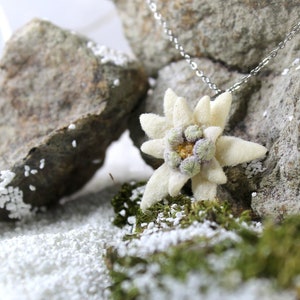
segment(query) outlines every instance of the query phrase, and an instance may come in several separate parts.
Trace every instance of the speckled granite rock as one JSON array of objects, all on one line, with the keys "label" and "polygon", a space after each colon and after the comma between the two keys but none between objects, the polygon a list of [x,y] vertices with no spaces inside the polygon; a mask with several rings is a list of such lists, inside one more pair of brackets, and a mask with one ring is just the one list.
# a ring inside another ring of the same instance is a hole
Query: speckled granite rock
[{"label": "speckled granite rock", "polygon": [[[42,206],[56,203],[61,197],[77,190],[85,184],[102,164],[107,146],[126,129],[128,115],[145,92],[147,87],[147,79],[139,64],[126,56],[62,29],[48,22],[35,19],[15,33],[7,45],[0,63],[0,154],[0,170],[9,170],[15,174],[14,178],[1,190],[0,207],[7,208],[10,201],[16,201],[13,190],[17,193],[24,202],[33,206]],[[2,209],[2,217],[8,214]],[[3,198],[7,193],[9,193],[9,198]],[[12,186],[9,192],[7,186]],[[6,178],[4,173],[2,179]]]},{"label": "speckled granite rock", "polygon": [[[288,214],[300,214],[300,52],[298,49],[298,55],[284,71],[280,74],[274,75],[270,75],[266,80],[260,91],[254,94],[249,105],[248,115],[245,120],[245,124],[249,132],[259,131],[260,139],[265,140],[269,150],[269,154],[264,164],[265,171],[260,182],[260,186],[253,195],[252,200],[252,207],[260,216],[270,216],[279,220]],[[260,127],[258,131],[255,127],[254,129],[255,124]]]},{"label": "speckled granite rock", "polygon": [[[282,40],[284,36],[298,19],[298,10],[299,2],[295,0],[273,1],[241,1],[237,0],[223,1],[212,0],[186,1],[175,0],[177,1],[157,1],[157,6],[184,47],[192,56],[201,57],[208,57],[244,72],[257,65],[260,60]],[[155,73],[162,67],[175,59],[179,59],[180,55],[170,45],[169,41],[162,33],[162,29],[155,25],[154,19],[147,8],[144,0],[131,1],[123,0],[114,0],[124,25],[125,33],[129,40],[136,55],[144,64],[149,74]]]}]

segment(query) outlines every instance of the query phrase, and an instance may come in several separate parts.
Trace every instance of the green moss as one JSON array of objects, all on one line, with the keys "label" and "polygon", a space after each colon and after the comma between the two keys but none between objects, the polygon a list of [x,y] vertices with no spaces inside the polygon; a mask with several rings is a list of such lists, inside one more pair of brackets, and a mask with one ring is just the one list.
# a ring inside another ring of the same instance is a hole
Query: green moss
[{"label": "green moss", "polygon": [[141,201],[142,191],[138,189],[146,184],[144,182],[140,182],[136,183],[132,182],[133,183],[127,183],[123,184],[120,190],[115,197],[111,201],[115,214],[115,218],[114,219],[113,224],[119,227],[122,227],[128,224],[128,218],[131,216],[136,216],[139,210],[139,202]]},{"label": "green moss", "polygon": [[[217,201],[200,201],[192,202],[190,197],[183,195],[173,197],[168,196],[163,201],[158,203],[153,206],[144,214],[140,209],[137,213],[137,223],[136,232],[143,232],[144,227],[140,226],[145,223],[156,222],[159,214],[166,218],[176,218],[177,213],[181,213],[184,215],[180,222],[181,228],[189,227],[194,222],[203,222],[205,219],[215,223],[228,230],[240,229],[241,222],[249,223],[251,219],[250,215],[250,211],[244,211],[239,218],[235,218],[229,204],[226,202],[221,203]],[[167,225],[172,225],[171,221],[166,221]]]},{"label": "green moss", "polygon": [[[144,297],[133,282],[135,278],[146,272],[149,266],[155,264],[159,267],[154,279],[158,281],[166,275],[173,277],[179,280],[184,281],[189,273],[194,272],[204,273],[213,278],[218,284],[231,288],[237,288],[225,282],[232,274],[240,274],[241,280],[246,281],[253,278],[263,278],[270,279],[278,289],[296,289],[300,299],[300,286],[299,282],[300,268],[300,216],[288,217],[281,225],[270,221],[264,222],[264,229],[261,234],[244,225],[251,224],[250,211],[245,211],[239,217],[235,217],[228,202],[206,201],[193,202],[190,197],[183,195],[175,197],[169,197],[151,207],[145,214],[138,208],[142,195],[135,190],[143,185],[139,184],[127,184],[123,186],[120,192],[113,200],[116,216],[114,223],[120,226],[128,224],[128,216],[136,216],[135,234],[131,235],[131,239],[139,238],[149,223],[153,222],[155,227],[159,230],[175,230],[176,226],[186,228],[195,222],[201,223],[207,220],[211,221],[211,228],[216,229],[221,227],[238,235],[239,239],[226,239],[214,244],[210,238],[199,236],[171,247],[164,251],[155,253],[142,258],[129,256],[119,257],[112,248],[107,254],[107,263],[114,283],[112,287],[113,299],[135,299],[139,296]],[[222,266],[217,267],[211,261],[222,261]],[[180,215],[179,224],[174,226],[174,220]],[[123,210],[127,211],[124,216],[118,213]],[[234,252],[233,256],[227,255]]]},{"label": "green moss", "polygon": [[279,287],[286,288],[294,287],[296,277],[300,275],[300,217],[298,216],[288,217],[282,224],[275,224],[271,221],[267,221],[263,232],[260,237],[249,239],[244,237],[243,243],[238,244],[240,255],[234,266],[237,269],[242,273],[244,279],[246,280],[250,278],[273,278]]}]

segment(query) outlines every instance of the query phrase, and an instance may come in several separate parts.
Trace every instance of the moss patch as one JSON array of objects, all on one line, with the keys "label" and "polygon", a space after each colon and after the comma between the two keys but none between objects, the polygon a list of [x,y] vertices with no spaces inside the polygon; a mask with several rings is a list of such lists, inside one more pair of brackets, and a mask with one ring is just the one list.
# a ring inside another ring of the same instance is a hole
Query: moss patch
[{"label": "moss patch", "polygon": [[[139,297],[147,299],[147,295],[151,292],[148,286],[154,286],[154,290],[167,290],[172,287],[168,283],[171,278],[187,285],[191,275],[198,274],[199,278],[195,293],[204,296],[213,284],[225,289],[236,289],[253,279],[265,279],[270,281],[275,293],[285,289],[294,291],[300,298],[300,233],[300,218],[296,216],[287,218],[281,225],[270,221],[265,222],[262,231],[255,229],[256,223],[252,222],[249,211],[245,211],[239,216],[234,216],[232,209],[227,202],[220,203],[216,201],[203,201],[195,202],[190,197],[182,195],[173,198],[168,197],[148,210],[145,215],[138,207],[142,196],[142,184],[126,184],[112,202],[116,213],[115,223],[121,226],[132,223],[127,220],[134,217],[134,231],[132,235],[126,237],[126,248],[137,247],[135,241],[156,234],[167,233],[171,236],[173,231],[195,228],[201,228],[205,225],[211,230],[216,231],[216,235],[204,235],[199,229],[199,234],[173,244],[162,250],[153,251],[146,255],[137,251],[135,255],[125,254],[119,254],[118,247],[108,249],[106,258],[113,282],[111,289],[113,299],[135,299]],[[204,282],[203,278],[211,278],[211,282]],[[225,231],[228,237],[222,238]],[[121,202],[129,204],[124,206]]]}]

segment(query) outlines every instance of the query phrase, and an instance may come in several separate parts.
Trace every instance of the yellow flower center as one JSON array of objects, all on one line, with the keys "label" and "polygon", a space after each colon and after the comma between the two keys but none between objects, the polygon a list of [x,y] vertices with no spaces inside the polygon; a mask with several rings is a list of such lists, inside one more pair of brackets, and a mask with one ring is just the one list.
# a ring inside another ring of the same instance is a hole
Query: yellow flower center
[{"label": "yellow flower center", "polygon": [[182,160],[193,155],[193,153],[194,143],[189,142],[185,142],[177,146],[176,152],[178,153]]}]

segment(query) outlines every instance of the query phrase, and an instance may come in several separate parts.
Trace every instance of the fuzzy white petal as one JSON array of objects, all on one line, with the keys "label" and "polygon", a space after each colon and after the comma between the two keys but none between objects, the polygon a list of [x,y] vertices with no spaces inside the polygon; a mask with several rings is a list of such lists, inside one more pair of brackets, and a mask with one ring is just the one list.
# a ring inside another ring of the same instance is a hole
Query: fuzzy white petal
[{"label": "fuzzy white petal", "polygon": [[215,99],[215,101],[211,102],[211,116],[210,125],[212,126],[216,126],[220,127],[224,129],[230,109],[231,104],[232,100],[232,94],[228,92],[224,92]]},{"label": "fuzzy white petal", "polygon": [[176,100],[174,107],[173,116],[173,123],[174,127],[184,127],[189,125],[193,123],[193,115],[191,110],[187,102],[184,98],[180,97]]},{"label": "fuzzy white petal", "polygon": [[221,127],[213,126],[209,127],[204,130],[204,137],[209,139],[215,143],[218,137],[222,134],[223,130]]},{"label": "fuzzy white petal", "polygon": [[217,191],[217,184],[208,181],[201,176],[201,174],[198,174],[192,178],[192,188],[193,194],[196,200],[211,200],[215,199]]},{"label": "fuzzy white petal", "polygon": [[145,190],[140,206],[140,208],[144,211],[151,206],[156,203],[162,200],[164,197],[168,195],[168,189],[170,170],[166,163],[162,165],[156,170],[154,172],[150,178],[146,186]]},{"label": "fuzzy white petal", "polygon": [[141,151],[156,158],[162,158],[164,157],[164,153],[165,145],[164,146],[165,140],[163,139],[153,139],[155,140],[151,140],[144,142],[141,146]]},{"label": "fuzzy white petal", "polygon": [[173,112],[175,103],[178,97],[174,91],[170,88],[168,88],[165,93],[164,98],[164,113],[168,124],[172,124],[173,122]]},{"label": "fuzzy white petal", "polygon": [[204,178],[209,181],[213,183],[220,184],[224,184],[227,182],[227,178],[223,170],[218,161],[217,161],[214,157],[208,165],[203,165],[201,173],[203,177]]},{"label": "fuzzy white petal", "polygon": [[209,125],[210,121],[210,98],[209,96],[205,96],[200,99],[195,108],[193,113],[195,121],[199,124],[204,125]]},{"label": "fuzzy white petal", "polygon": [[168,191],[171,197],[176,196],[177,196],[184,185],[188,180],[190,177],[181,173],[177,171],[173,171],[171,170],[170,174],[169,183],[169,187]]},{"label": "fuzzy white petal", "polygon": [[234,166],[238,164],[250,161],[262,157],[266,154],[267,150],[265,147],[260,145],[256,143],[246,141],[239,138],[234,137],[230,136],[222,136],[217,140],[216,147],[216,157],[219,162],[221,166]]},{"label": "fuzzy white petal", "polygon": [[166,122],[166,118],[152,113],[145,113],[140,116],[140,120],[141,126],[142,128],[149,138],[154,139],[161,138],[165,135],[167,128]]}]

